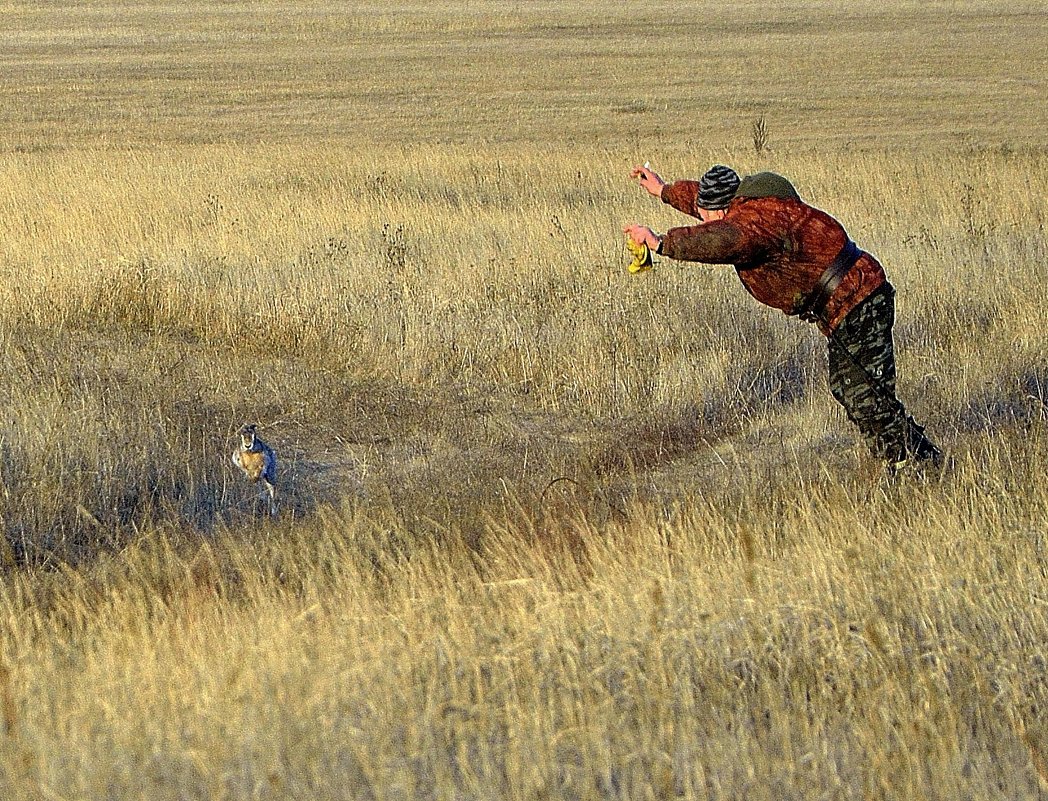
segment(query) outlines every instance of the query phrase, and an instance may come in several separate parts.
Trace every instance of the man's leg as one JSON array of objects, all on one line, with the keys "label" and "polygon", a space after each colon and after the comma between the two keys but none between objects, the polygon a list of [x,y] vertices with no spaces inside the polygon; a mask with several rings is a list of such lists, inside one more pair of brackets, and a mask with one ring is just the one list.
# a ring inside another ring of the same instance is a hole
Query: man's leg
[{"label": "man's leg", "polygon": [[920,460],[931,459],[937,464],[942,460],[942,454],[909,415],[895,393],[896,373],[892,332],[894,321],[894,288],[887,283],[851,311],[829,339],[829,381],[832,394],[844,408],[849,418],[860,430],[874,455],[893,469],[911,457]]}]

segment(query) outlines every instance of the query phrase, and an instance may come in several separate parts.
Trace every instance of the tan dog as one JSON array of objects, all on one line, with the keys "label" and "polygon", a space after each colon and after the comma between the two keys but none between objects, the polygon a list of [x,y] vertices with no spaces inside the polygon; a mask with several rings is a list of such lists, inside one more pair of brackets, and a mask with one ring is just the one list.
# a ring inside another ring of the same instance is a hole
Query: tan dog
[{"label": "tan dog", "polygon": [[259,496],[264,499],[268,493],[269,516],[274,516],[276,512],[275,493],[276,469],[276,457],[273,449],[256,436],[256,424],[246,424],[239,430],[240,446],[232,453],[232,461],[246,476],[253,483],[262,483]]}]

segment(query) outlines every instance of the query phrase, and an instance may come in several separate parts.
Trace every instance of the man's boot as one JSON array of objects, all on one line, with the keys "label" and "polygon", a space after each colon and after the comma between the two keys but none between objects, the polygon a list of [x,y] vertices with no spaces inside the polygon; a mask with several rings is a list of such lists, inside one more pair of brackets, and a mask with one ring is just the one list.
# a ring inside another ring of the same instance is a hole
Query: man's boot
[{"label": "man's boot", "polygon": [[945,458],[942,450],[925,434],[925,428],[916,423],[912,417],[907,417],[908,423],[906,449],[917,462],[927,462],[936,469],[940,469],[944,466]]}]

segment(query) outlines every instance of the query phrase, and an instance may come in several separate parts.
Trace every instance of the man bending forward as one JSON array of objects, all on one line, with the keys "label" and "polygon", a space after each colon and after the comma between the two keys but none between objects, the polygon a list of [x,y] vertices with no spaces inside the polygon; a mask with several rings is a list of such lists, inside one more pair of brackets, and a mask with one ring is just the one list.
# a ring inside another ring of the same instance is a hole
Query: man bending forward
[{"label": "man bending forward", "polygon": [[837,219],[803,202],[787,178],[765,172],[740,179],[733,169],[717,164],[699,179],[667,183],[647,167],[635,167],[631,174],[649,194],[701,221],[698,225],[673,228],[660,237],[647,226],[629,225],[623,230],[634,241],[674,260],[733,265],[745,288],[757,301],[815,324],[828,339],[830,390],[892,476],[905,464],[927,462],[939,467],[944,455],[906,411],[895,392],[896,373],[892,333],[895,291],[878,260],[857,248]]}]

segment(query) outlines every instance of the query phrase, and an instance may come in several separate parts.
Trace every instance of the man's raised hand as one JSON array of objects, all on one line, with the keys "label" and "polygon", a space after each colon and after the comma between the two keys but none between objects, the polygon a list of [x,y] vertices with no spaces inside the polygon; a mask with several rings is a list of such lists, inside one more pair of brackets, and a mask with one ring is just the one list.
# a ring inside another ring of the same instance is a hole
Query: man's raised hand
[{"label": "man's raised hand", "polygon": [[641,187],[645,189],[648,193],[657,198],[661,198],[661,193],[665,183],[661,177],[651,169],[649,163],[645,162],[643,165],[634,167],[631,171],[631,178],[637,178]]}]

